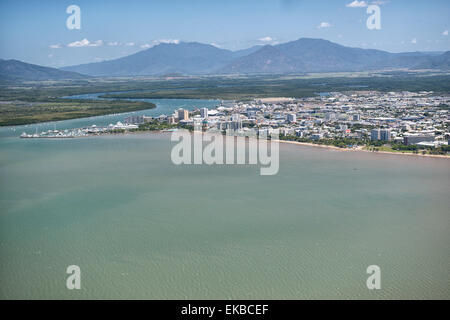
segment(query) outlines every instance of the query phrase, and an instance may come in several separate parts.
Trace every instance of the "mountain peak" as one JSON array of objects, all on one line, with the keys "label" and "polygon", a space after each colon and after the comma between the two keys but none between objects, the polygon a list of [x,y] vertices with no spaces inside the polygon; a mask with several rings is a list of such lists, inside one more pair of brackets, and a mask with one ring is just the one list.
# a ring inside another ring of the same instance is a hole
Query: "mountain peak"
[{"label": "mountain peak", "polygon": [[445,57],[428,60],[431,54],[395,54],[379,50],[355,48],[348,47],[323,39],[303,37],[290,42],[274,45],[255,46],[250,48],[233,52],[229,50],[218,48],[210,44],[194,42],[163,43],[120,59],[63,68],[63,69],[91,75],[104,76],[158,75],[171,73],[188,74],[241,73],[293,73],[316,72],[336,72],[378,70],[389,68],[412,68],[419,65],[448,68]]}]

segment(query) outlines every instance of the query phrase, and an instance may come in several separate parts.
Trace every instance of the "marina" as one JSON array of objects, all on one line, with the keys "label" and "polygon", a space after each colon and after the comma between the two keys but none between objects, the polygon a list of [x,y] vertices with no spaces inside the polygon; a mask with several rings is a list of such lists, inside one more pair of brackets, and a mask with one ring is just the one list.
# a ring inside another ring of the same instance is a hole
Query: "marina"
[{"label": "marina", "polygon": [[109,133],[115,132],[123,130],[137,129],[139,126],[132,124],[123,124],[122,122],[118,121],[115,125],[111,124],[107,126],[102,126],[92,125],[87,127],[76,129],[54,130],[48,130],[40,132],[41,133],[28,134],[24,131],[20,136],[20,138],[76,138]]}]

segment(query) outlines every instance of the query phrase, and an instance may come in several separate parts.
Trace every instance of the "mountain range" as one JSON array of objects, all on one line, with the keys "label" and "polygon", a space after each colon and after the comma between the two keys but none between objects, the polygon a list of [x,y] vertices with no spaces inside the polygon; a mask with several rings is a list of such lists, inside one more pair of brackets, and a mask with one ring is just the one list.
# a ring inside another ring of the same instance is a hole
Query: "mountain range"
[{"label": "mountain range", "polygon": [[20,81],[24,80],[28,81],[51,80],[78,79],[85,79],[89,77],[75,72],[65,71],[54,68],[46,67],[27,63],[12,59],[10,60],[6,60],[0,59],[0,80],[5,81]]},{"label": "mountain range", "polygon": [[238,51],[232,51],[205,44],[193,42],[183,42],[176,44],[164,43],[128,56],[113,60],[67,67],[61,69],[94,76],[118,76],[161,75],[171,73],[177,73],[189,75],[214,74],[249,74],[274,73],[279,74],[313,72],[334,72],[376,70],[392,68],[420,68],[449,69],[449,52],[438,55],[431,53],[414,52],[410,53],[391,53],[379,50],[348,47],[322,39],[301,38],[295,41],[274,45],[257,46]]},{"label": "mountain range", "polygon": [[225,66],[231,63],[236,59],[253,53],[259,50],[261,46],[257,46],[238,51],[232,51],[215,47],[211,45],[194,42],[182,42],[177,44],[167,43],[163,43],[148,49],[118,59],[94,63],[90,63],[62,68],[63,70],[78,72],[84,74],[98,76],[117,76],[160,75],[177,73],[189,75],[208,74],[216,73]]},{"label": "mountain range", "polygon": [[425,69],[450,70],[450,51],[442,53],[430,52],[418,52],[392,53],[380,50],[355,48],[345,46],[322,39],[301,38],[297,40],[276,45],[255,46],[244,50],[232,51],[216,47],[212,45],[195,42],[163,43],[122,58],[100,62],[65,67],[58,69],[29,64],[15,60],[0,60],[0,80],[42,80],[81,79],[87,76],[158,76],[170,74],[196,75],[221,74],[280,74],[316,72],[327,72],[364,71],[390,69]]}]

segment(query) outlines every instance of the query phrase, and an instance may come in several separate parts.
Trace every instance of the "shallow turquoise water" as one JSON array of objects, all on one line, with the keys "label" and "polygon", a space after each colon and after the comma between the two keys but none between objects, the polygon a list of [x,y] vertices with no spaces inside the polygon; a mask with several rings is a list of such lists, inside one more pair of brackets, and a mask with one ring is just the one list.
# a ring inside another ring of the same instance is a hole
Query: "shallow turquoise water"
[{"label": "shallow turquoise water", "polygon": [[[449,210],[450,160],[339,151],[284,144],[280,145],[280,170],[276,176],[259,176],[259,166],[241,165],[216,166],[196,165],[174,166],[170,159],[171,144],[169,134],[118,135],[73,139],[18,139],[23,128],[1,128],[0,137],[0,298],[62,299],[81,298],[226,299],[336,299],[361,298],[450,299],[449,277],[450,255]],[[375,291],[366,289],[366,268],[373,264],[380,265],[382,289]],[[67,266],[73,264],[81,267],[81,290],[68,290],[65,286]],[[63,128],[111,121],[109,116],[57,123]],[[185,102],[172,100],[165,106],[175,109]]]},{"label": "shallow turquoise water", "polygon": [[[258,166],[174,166],[170,160],[171,146],[168,133],[58,140],[4,138],[0,140],[0,208],[1,298],[244,298],[337,298],[450,298],[449,280],[449,200],[450,168],[448,160],[336,151],[282,144],[280,170],[276,176],[260,176]],[[65,288],[66,266],[78,264],[82,271],[82,290],[70,291]],[[365,286],[367,265],[378,264],[382,272],[382,290],[370,291]]]}]

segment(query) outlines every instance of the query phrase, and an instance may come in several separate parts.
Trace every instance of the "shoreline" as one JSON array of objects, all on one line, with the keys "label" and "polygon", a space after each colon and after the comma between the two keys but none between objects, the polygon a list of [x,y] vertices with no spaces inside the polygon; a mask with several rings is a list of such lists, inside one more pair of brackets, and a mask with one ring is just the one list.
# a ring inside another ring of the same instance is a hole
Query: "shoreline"
[{"label": "shoreline", "polygon": [[[323,149],[328,149],[345,152],[362,152],[374,154],[389,154],[396,155],[417,156],[424,157],[439,158],[450,159],[450,155],[442,155],[424,154],[406,153],[400,152],[378,151],[370,151],[365,149],[361,146],[354,148],[340,148],[335,146],[327,145],[323,145],[305,142],[292,141],[286,140],[274,140],[278,142],[303,146],[325,148]],[[111,135],[143,134],[156,134],[154,133],[163,134],[167,134],[171,132],[160,130],[155,130],[153,131],[135,132],[115,133]]]},{"label": "shoreline", "polygon": [[346,152],[364,152],[374,154],[389,154],[396,155],[417,156],[426,157],[439,158],[450,159],[450,155],[441,155],[427,154],[399,152],[379,151],[372,151],[365,149],[362,146],[354,148],[340,148],[335,146],[327,145],[323,145],[305,142],[292,141],[286,140],[277,140],[278,142],[299,145],[303,146],[318,147],[328,149],[336,150]]},{"label": "shoreline", "polygon": [[[296,145],[321,148],[328,149],[345,152],[364,152],[374,154],[389,154],[396,155],[417,156],[424,157],[437,158],[450,159],[450,155],[441,155],[427,154],[399,152],[379,151],[371,151],[366,149],[362,146],[357,147],[353,148],[341,148],[334,146],[330,145],[316,144],[307,142],[303,142],[286,140],[274,140],[280,143],[283,143]],[[121,132],[119,133],[105,133],[88,135],[84,136],[70,137],[71,138],[76,138],[97,137],[101,136],[124,135],[154,134],[157,133],[159,134],[164,133],[170,133],[169,131],[159,130],[149,130],[147,131]],[[35,139],[45,138],[64,139],[68,137],[36,137]],[[28,139],[32,139],[34,138],[26,138]]]}]

